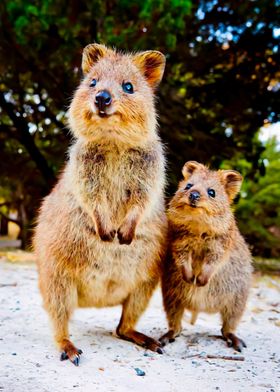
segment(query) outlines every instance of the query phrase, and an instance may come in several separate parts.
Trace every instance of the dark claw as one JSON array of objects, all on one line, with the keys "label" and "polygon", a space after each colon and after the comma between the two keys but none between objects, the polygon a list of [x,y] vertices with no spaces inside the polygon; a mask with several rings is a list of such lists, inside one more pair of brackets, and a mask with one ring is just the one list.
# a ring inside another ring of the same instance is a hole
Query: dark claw
[{"label": "dark claw", "polygon": [[145,348],[158,353],[161,354],[163,354],[161,347],[162,347],[160,342],[155,340],[152,338],[146,337],[146,341],[143,343],[143,347],[145,347]]},{"label": "dark claw", "polygon": [[230,347],[231,347],[235,350],[241,353],[242,351],[242,349],[240,345],[239,344],[235,344],[235,345],[231,342],[227,342],[229,348]]},{"label": "dark claw", "polygon": [[79,366],[80,359],[80,355],[84,352],[80,349],[76,349],[76,353],[72,354],[73,353],[67,354],[64,350],[61,354],[60,359],[62,361],[67,360],[69,359],[75,366]]},{"label": "dark claw", "polygon": [[66,352],[63,351],[61,354],[60,359],[62,361],[69,359],[68,354],[67,356]]},{"label": "dark claw", "polygon": [[116,230],[112,230],[111,232],[102,234],[100,236],[101,240],[105,242],[112,242],[114,239],[116,232]]},{"label": "dark claw", "polygon": [[119,242],[122,246],[122,244],[129,245],[131,244],[132,240],[119,240]]},{"label": "dark claw", "polygon": [[247,347],[244,341],[240,339],[239,338],[239,342],[235,344],[232,345],[232,346],[236,351],[241,352],[242,352],[242,348],[247,348]]},{"label": "dark claw", "polygon": [[169,341],[169,343],[171,343],[175,342],[175,338],[170,338]]},{"label": "dark claw", "polygon": [[72,362],[75,366],[79,366],[80,357],[79,356],[75,356],[77,357],[73,360],[72,361]]},{"label": "dark claw", "polygon": [[133,239],[133,237],[124,237],[122,233],[119,231],[118,230],[117,234],[119,241],[120,244],[130,245]]},{"label": "dark claw", "polygon": [[163,337],[162,336],[159,340],[159,342],[160,342],[162,347],[164,347],[166,344],[167,343],[165,338]]},{"label": "dark claw", "polygon": [[241,352],[242,352],[242,348],[245,347],[245,348],[247,347],[245,343],[242,339],[239,338],[235,335],[231,333],[229,333],[226,340],[227,340],[227,342],[228,346],[234,348],[236,351]]}]

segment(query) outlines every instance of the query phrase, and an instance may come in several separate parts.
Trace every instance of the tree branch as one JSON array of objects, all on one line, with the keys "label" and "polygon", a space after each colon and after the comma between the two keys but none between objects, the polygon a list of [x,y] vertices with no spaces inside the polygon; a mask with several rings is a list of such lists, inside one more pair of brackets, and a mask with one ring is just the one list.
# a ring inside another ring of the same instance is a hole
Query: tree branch
[{"label": "tree branch", "polygon": [[13,105],[5,100],[4,92],[0,92],[0,105],[10,118],[14,125],[17,131],[16,133],[18,141],[24,146],[30,155],[32,159],[43,176],[45,180],[49,187],[54,183],[55,177],[53,171],[49,166],[45,158],[41,153],[34,141],[29,131],[28,124],[21,116],[19,117],[15,114]]}]

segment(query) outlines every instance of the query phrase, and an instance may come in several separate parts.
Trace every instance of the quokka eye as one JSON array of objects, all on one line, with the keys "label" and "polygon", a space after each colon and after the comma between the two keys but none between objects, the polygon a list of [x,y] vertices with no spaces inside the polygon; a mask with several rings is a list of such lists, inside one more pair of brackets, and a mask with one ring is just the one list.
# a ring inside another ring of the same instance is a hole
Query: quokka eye
[{"label": "quokka eye", "polygon": [[129,94],[133,94],[133,92],[134,92],[132,83],[128,82],[125,83],[125,81],[122,85],[123,91]]},{"label": "quokka eye", "polygon": [[95,79],[93,79],[90,84],[90,87],[95,87],[97,83],[97,80]]},{"label": "quokka eye", "polygon": [[194,184],[188,183],[185,188],[187,190],[189,190],[193,185]]},{"label": "quokka eye", "polygon": [[207,190],[209,196],[213,198],[215,198],[215,196],[216,194],[214,189],[209,188],[208,191]]}]

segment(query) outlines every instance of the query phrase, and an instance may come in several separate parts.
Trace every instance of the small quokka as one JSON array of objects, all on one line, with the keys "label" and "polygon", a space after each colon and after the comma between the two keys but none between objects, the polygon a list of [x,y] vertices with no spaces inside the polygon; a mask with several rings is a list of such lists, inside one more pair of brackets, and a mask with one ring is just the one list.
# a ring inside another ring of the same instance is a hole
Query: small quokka
[{"label": "small quokka", "polygon": [[184,166],[182,171],[184,178],[180,183],[178,189],[170,203],[168,211],[170,247],[163,272],[162,285],[164,304],[170,330],[160,340],[163,345],[174,340],[181,333],[181,322],[185,308],[193,312],[192,323],[194,323],[198,312],[220,313],[222,320],[222,337],[227,341],[228,345],[239,351],[246,346],[244,341],[236,336],[235,332],[245,308],[251,282],[252,269],[250,252],[237,227],[231,207],[231,203],[239,191],[242,183],[242,177],[237,171],[229,170],[210,171],[206,166],[194,161],[189,161]]},{"label": "small quokka", "polygon": [[162,354],[160,342],[135,330],[136,322],[147,306],[149,300],[159,280],[166,246],[167,224],[164,205],[164,178],[165,160],[162,146],[157,130],[154,94],[164,72],[165,58],[161,52],[149,51],[133,54],[123,54],[99,44],[90,44],[83,50],[82,67],[84,77],[70,105],[69,118],[70,127],[75,139],[69,153],[69,160],[56,186],[43,202],[39,215],[34,237],[34,248],[38,263],[39,285],[43,298],[44,305],[50,316],[54,329],[55,340],[61,352],[61,359],[68,359],[78,366],[82,351],[69,340],[68,321],[76,307],[104,307],[122,304],[123,311],[117,330],[118,336]]}]

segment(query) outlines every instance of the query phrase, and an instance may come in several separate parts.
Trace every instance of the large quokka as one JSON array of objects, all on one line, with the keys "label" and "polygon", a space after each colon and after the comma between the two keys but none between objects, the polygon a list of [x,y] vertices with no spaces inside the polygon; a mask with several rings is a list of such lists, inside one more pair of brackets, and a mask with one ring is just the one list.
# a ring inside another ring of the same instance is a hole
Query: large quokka
[{"label": "large quokka", "polygon": [[155,89],[161,80],[165,65],[165,55],[156,51],[149,51],[136,54],[122,54],[98,44],[91,44],[84,49],[82,63],[84,78],[74,96],[69,110],[70,128],[76,140],[70,149],[68,162],[56,186],[42,204],[34,237],[34,247],[38,263],[40,288],[45,306],[53,323],[55,338],[61,352],[61,359],[69,359],[78,366],[81,352],[69,339],[68,324],[70,316],[76,307],[102,307],[122,304],[123,310],[117,333],[120,337],[161,353],[159,342],[135,330],[135,324],[146,307],[160,276],[161,262],[165,252],[167,228],[167,221],[164,208],[164,157],[162,145],[157,130],[154,96]]},{"label": "large quokka", "polygon": [[179,184],[179,188],[170,203],[168,214],[169,223],[170,247],[163,274],[162,287],[165,308],[169,326],[169,330],[160,340],[163,345],[174,340],[181,333],[181,321],[185,309],[193,311],[193,323],[198,312],[220,313],[222,320],[222,335],[229,345],[239,351],[246,346],[243,340],[236,336],[235,332],[245,308],[251,282],[251,257],[247,246],[237,227],[230,205],[240,188],[242,181],[242,177],[238,172],[231,170],[210,171],[206,166],[194,161],[189,161],[183,167],[183,181]]}]

